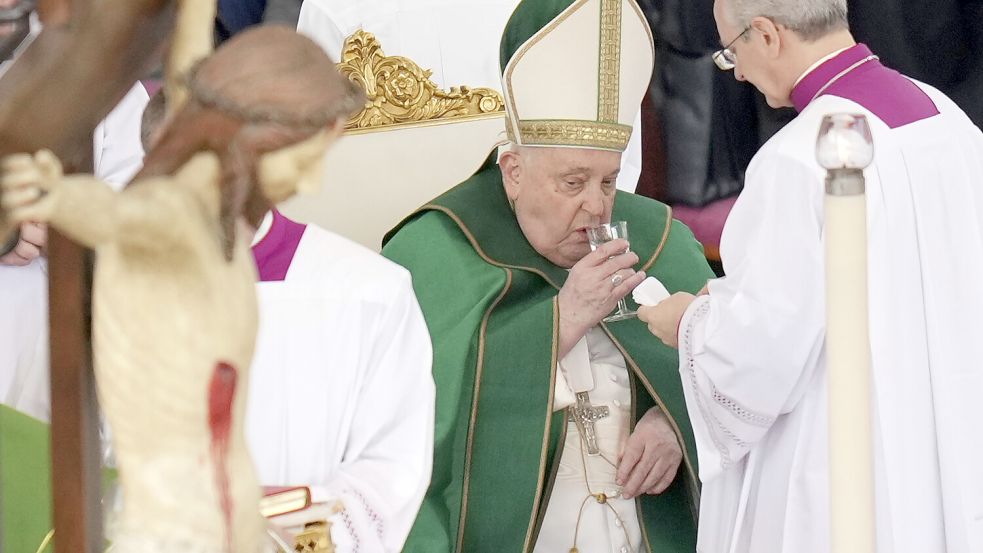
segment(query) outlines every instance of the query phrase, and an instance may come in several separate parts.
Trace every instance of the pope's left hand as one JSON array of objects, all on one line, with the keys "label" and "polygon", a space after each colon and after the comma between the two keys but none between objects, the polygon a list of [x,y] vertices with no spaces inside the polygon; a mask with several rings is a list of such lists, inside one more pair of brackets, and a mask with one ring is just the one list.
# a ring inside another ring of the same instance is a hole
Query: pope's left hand
[{"label": "pope's left hand", "polygon": [[639,308],[637,314],[639,319],[648,325],[650,332],[661,340],[666,345],[674,348],[678,348],[678,338],[677,333],[680,321],[687,308],[695,299],[694,295],[683,292],[678,292],[654,306],[643,306]]},{"label": "pope's left hand", "polygon": [[674,479],[682,458],[682,450],[666,415],[657,407],[651,409],[640,419],[626,442],[617,470],[617,484],[622,487],[622,496],[627,500],[643,493],[650,494],[659,494],[666,490]]}]

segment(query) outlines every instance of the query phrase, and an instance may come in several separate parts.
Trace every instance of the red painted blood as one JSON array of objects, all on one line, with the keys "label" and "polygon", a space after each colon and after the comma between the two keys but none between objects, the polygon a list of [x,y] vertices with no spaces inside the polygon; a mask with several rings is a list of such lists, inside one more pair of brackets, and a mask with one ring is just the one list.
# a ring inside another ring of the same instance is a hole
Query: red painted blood
[{"label": "red painted blood", "polygon": [[237,370],[228,363],[219,362],[214,369],[209,386],[208,401],[209,406],[208,423],[211,434],[211,450],[216,473],[215,477],[222,509],[225,519],[227,552],[232,553],[232,526],[233,504],[231,495],[228,462],[229,445],[232,423],[233,404],[237,382]]}]

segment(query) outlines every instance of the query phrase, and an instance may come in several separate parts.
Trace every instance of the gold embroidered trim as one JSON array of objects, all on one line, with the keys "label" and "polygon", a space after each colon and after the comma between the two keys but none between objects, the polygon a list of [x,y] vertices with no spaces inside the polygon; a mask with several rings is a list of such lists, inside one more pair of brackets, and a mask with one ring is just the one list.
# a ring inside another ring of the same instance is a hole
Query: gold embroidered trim
[{"label": "gold embroidered trim", "polygon": [[364,129],[435,120],[471,117],[504,111],[504,101],[500,92],[489,88],[451,87],[449,91],[441,90],[430,78],[432,71],[423,69],[410,59],[398,56],[385,56],[380,43],[373,34],[359,30],[346,39],[338,68],[348,78],[366,92],[367,102],[363,109],[348,120],[345,129]]},{"label": "gold embroidered trim", "polygon": [[546,504],[541,503],[541,499],[544,483],[546,463],[550,438],[555,396],[556,372],[558,361],[559,335],[559,315],[558,297],[553,297],[553,334],[551,360],[551,374],[546,414],[546,421],[542,444],[539,472],[534,503],[530,520],[527,531],[523,549],[524,552],[531,552],[535,544],[532,541],[533,535],[538,533],[537,522],[539,518],[539,509],[545,508]]},{"label": "gold embroidered trim", "polygon": [[[699,478],[685,446],[685,442],[679,425],[658,393],[629,353],[608,328],[606,323],[601,323],[602,328],[624,357],[631,370],[642,384],[645,389],[655,401],[657,405],[666,415],[681,446],[683,458],[683,464],[686,468],[687,481],[690,486],[691,504],[698,506],[700,501]],[[698,514],[694,512],[694,517]]]},{"label": "gold embroidered trim", "polygon": [[660,242],[650,259],[642,266],[641,271],[646,272],[654,265],[666,244],[671,230],[673,219],[673,214],[671,206],[666,206],[666,222]]},{"label": "gold embroidered trim", "polygon": [[[562,449],[562,444],[565,443],[567,435],[567,425],[563,423],[558,440],[558,449],[554,456],[549,472],[547,476],[544,490],[542,494],[541,507],[537,516],[534,529],[529,542],[533,544],[537,543],[545,516],[552,494],[560,464]],[[555,371],[558,370],[558,365],[553,367],[554,373],[553,377],[555,380]]]},{"label": "gold embroidered trim", "polygon": [[51,529],[45,536],[37,550],[37,553],[43,553],[48,547],[51,543],[53,539],[55,531],[54,529]]},{"label": "gold embroidered trim", "polygon": [[[635,498],[635,506],[637,519],[641,530],[643,543],[645,547],[644,551],[650,553],[654,553],[647,530],[647,526],[644,522],[646,519],[643,513],[641,495]],[[638,403],[638,385],[635,379],[629,378],[631,393],[631,400],[633,420],[631,420],[630,428],[630,432],[634,432],[638,419],[633,418],[639,414],[637,409]]]},{"label": "gold embroidered trim", "polygon": [[[559,318],[558,299],[553,298],[553,338],[551,360],[552,368],[546,422],[541,453],[539,475],[533,510],[524,545],[523,552],[529,552],[534,544],[532,540],[539,530],[537,521],[541,518],[540,511],[545,505],[540,498],[544,483],[546,458],[549,443],[556,383],[556,370],[558,359],[559,336],[558,332]],[[486,313],[482,325],[479,359],[483,359],[485,328],[492,311],[504,297],[511,287],[512,270],[517,269],[536,274],[559,291],[560,286],[542,271],[529,267],[507,265],[491,258],[480,246],[476,238],[466,224],[451,210],[435,204],[427,204],[417,211],[431,210],[443,213],[455,222],[464,234],[478,255],[489,264],[505,269],[508,276],[507,286]],[[473,436],[473,426],[469,426],[468,444],[466,456],[465,483],[465,491],[462,501],[461,524],[459,531],[456,552],[460,552],[463,544],[464,528],[467,507],[468,483],[470,476],[470,459]],[[472,417],[476,416],[477,401],[475,397],[473,406]]]},{"label": "gold embroidered trim", "polygon": [[455,551],[459,552],[463,551],[463,544],[465,533],[470,488],[471,468],[473,453],[474,432],[478,413],[481,379],[483,374],[487,327],[491,314],[512,288],[512,270],[505,268],[506,280],[500,293],[488,308],[483,316],[480,326],[478,348],[478,357],[475,375],[475,381],[472,402],[471,416],[468,427],[465,457],[465,467],[462,486],[463,489],[458,533]]},{"label": "gold embroidered trim", "polygon": [[622,12],[622,0],[601,0],[598,89],[598,120],[606,122],[617,122],[619,114],[620,94],[620,64]]},{"label": "gold embroidered trim", "polygon": [[480,257],[491,265],[506,269],[516,269],[526,271],[535,274],[539,276],[556,289],[558,290],[562,287],[555,282],[545,273],[535,268],[516,265],[509,265],[491,258],[481,247],[476,238],[467,225],[451,210],[442,206],[434,204],[427,204],[418,209],[415,213],[420,213],[427,210],[438,211],[444,214],[457,224],[473,248]]},{"label": "gold embroidered trim", "polygon": [[606,122],[571,120],[520,120],[518,123],[521,145],[553,146],[575,146],[613,150],[623,152],[627,147],[632,131],[632,126]]},{"label": "gold embroidered trim", "polygon": [[[606,323],[601,323],[602,328],[624,357],[629,367],[642,384],[645,389],[655,401],[657,405],[666,415],[682,447],[683,464],[686,468],[686,474],[690,492],[692,505],[699,505],[700,497],[699,479],[693,463],[688,454],[680,427],[662,399],[627,350],[618,340],[609,329]],[[642,269],[647,270],[654,265],[667,243],[672,225],[672,210],[667,206],[667,222],[660,243],[655,250],[654,254]],[[694,512],[694,517],[698,514]]]}]

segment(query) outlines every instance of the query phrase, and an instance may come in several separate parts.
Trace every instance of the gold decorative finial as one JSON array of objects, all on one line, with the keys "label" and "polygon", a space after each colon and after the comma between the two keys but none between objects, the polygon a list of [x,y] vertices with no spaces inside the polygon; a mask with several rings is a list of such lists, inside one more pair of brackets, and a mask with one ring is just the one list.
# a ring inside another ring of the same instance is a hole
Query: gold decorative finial
[{"label": "gold decorative finial", "polygon": [[504,112],[503,96],[498,91],[488,88],[453,87],[448,91],[440,90],[430,78],[432,71],[425,70],[408,58],[397,56],[386,57],[381,45],[373,34],[360,30],[346,39],[339,67],[341,72],[367,92],[367,100],[365,108],[350,118],[345,127],[349,130],[398,125],[443,119],[471,117]]},{"label": "gold decorative finial", "polygon": [[330,532],[331,523],[325,520],[306,523],[302,533],[296,535],[294,551],[297,553],[334,553],[335,549],[334,545],[331,539]]}]

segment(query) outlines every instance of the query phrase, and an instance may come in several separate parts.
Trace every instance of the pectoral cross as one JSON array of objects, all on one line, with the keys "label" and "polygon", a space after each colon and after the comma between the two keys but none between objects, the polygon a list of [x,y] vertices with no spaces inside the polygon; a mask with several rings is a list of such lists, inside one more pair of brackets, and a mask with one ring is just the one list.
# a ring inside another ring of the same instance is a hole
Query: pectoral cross
[{"label": "pectoral cross", "polygon": [[587,392],[578,392],[576,395],[576,404],[568,408],[568,420],[575,423],[587,446],[587,453],[591,456],[595,456],[600,454],[595,431],[595,422],[605,417],[609,416],[609,408],[605,406],[596,407],[592,406]]}]

